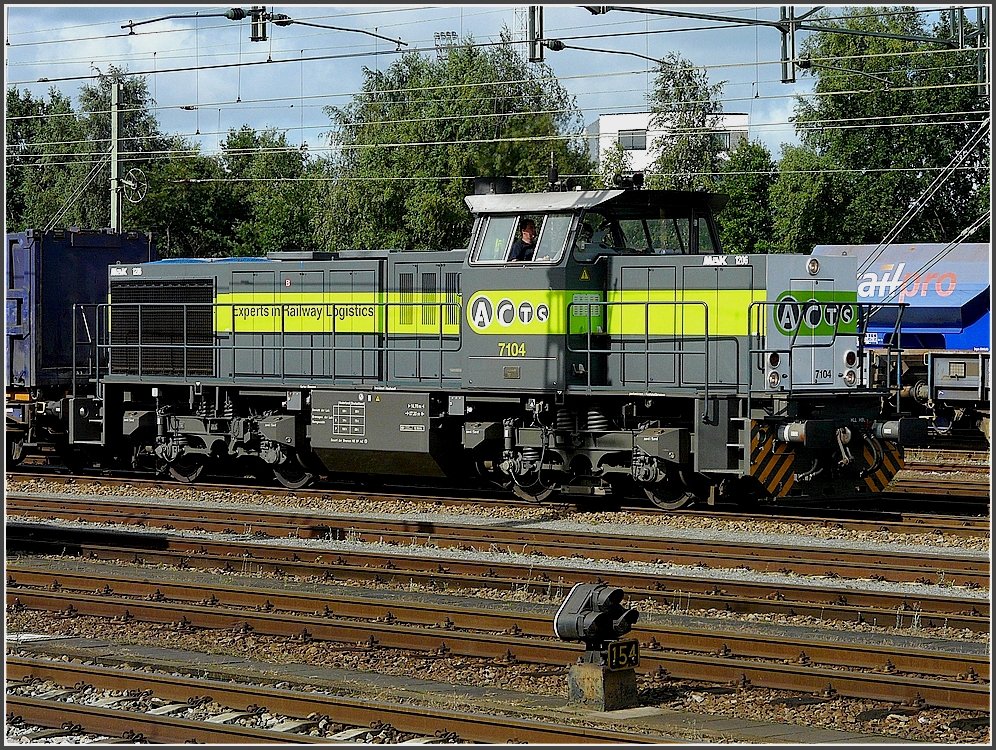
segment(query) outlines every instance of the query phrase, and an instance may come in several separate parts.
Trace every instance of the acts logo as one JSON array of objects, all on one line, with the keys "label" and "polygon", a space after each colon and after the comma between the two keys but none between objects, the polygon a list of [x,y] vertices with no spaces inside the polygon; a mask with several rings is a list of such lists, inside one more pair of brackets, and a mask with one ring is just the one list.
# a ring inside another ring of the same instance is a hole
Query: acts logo
[{"label": "acts logo", "polygon": [[490,300],[486,297],[477,297],[470,307],[470,319],[471,323],[474,327],[482,330],[489,327],[494,317],[494,308]]},{"label": "acts logo", "polygon": [[814,299],[802,300],[798,299],[789,292],[780,296],[775,306],[774,314],[776,326],[781,333],[788,335],[799,333],[815,333],[828,334],[839,330],[841,326],[849,325],[854,322],[856,313],[852,305],[835,302],[820,302]]},{"label": "acts logo", "polygon": [[535,304],[529,301],[521,301],[517,303],[508,297],[504,297],[495,302],[486,295],[476,295],[469,304],[468,317],[470,324],[479,331],[485,331],[495,324],[503,328],[510,328],[514,326],[529,326],[534,323],[544,323],[549,319],[550,313],[549,306],[544,303]]}]

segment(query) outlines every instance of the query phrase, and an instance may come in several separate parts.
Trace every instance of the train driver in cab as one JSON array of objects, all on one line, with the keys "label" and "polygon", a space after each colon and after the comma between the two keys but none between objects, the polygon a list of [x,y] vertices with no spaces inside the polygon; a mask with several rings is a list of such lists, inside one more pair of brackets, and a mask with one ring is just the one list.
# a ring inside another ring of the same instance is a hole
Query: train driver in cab
[{"label": "train driver in cab", "polygon": [[535,221],[530,218],[523,218],[520,222],[520,237],[515,240],[512,245],[509,257],[509,261],[528,261],[532,260],[536,245],[537,233]]}]

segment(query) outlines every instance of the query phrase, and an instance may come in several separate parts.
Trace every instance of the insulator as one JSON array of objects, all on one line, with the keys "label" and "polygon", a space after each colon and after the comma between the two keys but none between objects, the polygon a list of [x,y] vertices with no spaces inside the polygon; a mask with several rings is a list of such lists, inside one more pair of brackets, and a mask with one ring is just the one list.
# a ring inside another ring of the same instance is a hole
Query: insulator
[{"label": "insulator", "polygon": [[205,399],[201,399],[198,404],[196,411],[196,415],[202,418],[208,418],[208,406]]},{"label": "insulator", "polygon": [[230,395],[226,394],[225,403],[224,401],[222,418],[228,419],[234,417],[234,405],[231,399]]},{"label": "insulator", "polygon": [[589,410],[587,414],[587,430],[590,432],[604,432],[609,430],[609,422],[607,417],[597,410]]},{"label": "insulator", "polygon": [[576,415],[573,411],[566,409],[560,409],[556,412],[555,425],[556,429],[561,432],[573,432],[577,430],[576,419]]}]

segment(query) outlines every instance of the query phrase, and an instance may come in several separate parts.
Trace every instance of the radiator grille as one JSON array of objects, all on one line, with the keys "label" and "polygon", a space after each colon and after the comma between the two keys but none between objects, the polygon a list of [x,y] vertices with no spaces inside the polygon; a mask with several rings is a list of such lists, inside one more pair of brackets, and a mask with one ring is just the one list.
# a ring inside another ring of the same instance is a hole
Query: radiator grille
[{"label": "radiator grille", "polygon": [[448,325],[455,325],[459,323],[459,310],[458,303],[460,291],[459,283],[460,279],[460,273],[445,273],[445,283],[446,321]]},{"label": "radiator grille", "polygon": [[415,280],[415,276],[414,272],[403,272],[399,274],[399,283],[400,301],[402,305],[400,312],[400,323],[403,325],[412,325],[414,322]]},{"label": "radiator grille", "polygon": [[109,369],[111,373],[153,376],[167,375],[182,376],[210,376],[214,375],[213,281],[206,280],[133,280],[112,282],[110,288],[110,356]]},{"label": "radiator grille", "polygon": [[436,322],[436,291],[437,275],[434,273],[422,273],[422,325],[434,325]]}]

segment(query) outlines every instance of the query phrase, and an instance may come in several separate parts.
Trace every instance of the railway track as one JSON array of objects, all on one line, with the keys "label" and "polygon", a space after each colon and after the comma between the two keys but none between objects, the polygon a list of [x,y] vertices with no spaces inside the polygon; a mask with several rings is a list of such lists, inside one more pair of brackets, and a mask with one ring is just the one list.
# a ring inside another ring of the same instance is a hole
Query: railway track
[{"label": "railway track", "polygon": [[[800,505],[795,507],[780,507],[776,514],[773,509],[761,509],[751,512],[736,512],[725,508],[709,510],[686,510],[669,512],[645,508],[625,508],[625,513],[636,517],[665,515],[676,518],[711,520],[718,519],[733,523],[751,523],[763,519],[768,522],[845,529],[857,531],[911,534],[946,534],[963,537],[987,537],[991,532],[989,515],[943,515],[935,513],[889,512],[864,508],[853,508],[846,511],[837,511]],[[108,496],[95,495],[87,496],[61,493],[52,495],[35,492],[10,492],[9,506],[37,504],[38,509],[79,508],[90,496],[96,501]],[[355,505],[355,496],[329,492],[297,494],[276,490],[257,495],[259,502],[271,497],[276,501],[323,500],[334,502],[350,500]],[[441,498],[415,499],[419,502],[464,507],[477,504],[475,499],[449,500]],[[361,503],[405,502],[395,495],[364,495]],[[140,497],[118,497],[114,502],[130,509],[144,505]],[[65,485],[79,490],[91,487],[95,490],[109,486],[104,482],[90,485],[84,481]],[[573,511],[562,506],[552,506],[551,511],[567,518]],[[150,488],[124,483],[121,487],[141,492]],[[289,516],[296,510],[291,506],[285,510]],[[152,502],[145,502],[144,506],[152,506]],[[526,504],[530,509],[537,506]]]},{"label": "railway track", "polygon": [[[935,459],[910,463],[907,471],[899,472],[888,495],[903,495],[915,502],[929,505],[932,500],[923,500],[942,493],[947,505],[958,504],[971,512],[987,512],[987,508],[977,503],[990,497],[989,465],[981,463],[980,454],[970,453],[963,464],[939,462]],[[535,505],[496,490],[489,495],[464,489],[445,491],[435,488],[409,488],[395,492],[381,491],[371,492],[366,488],[351,486],[347,488],[331,486],[294,490],[259,485],[257,481],[239,477],[228,477],[222,481],[197,483],[196,488],[203,492],[263,492],[272,497],[308,498],[334,500],[347,497],[400,502],[418,500],[443,506],[478,505],[535,507]],[[44,477],[46,481],[81,486],[127,486],[139,491],[146,489],[165,490],[192,486],[167,480],[144,477],[41,472],[26,472],[23,467],[20,471],[7,473],[8,482],[32,480]],[[776,518],[784,513],[794,517],[815,511],[813,506],[787,499],[776,504],[756,507],[743,514],[755,518],[762,514]],[[705,512],[711,515],[739,513],[735,505],[712,507],[705,511],[666,511],[646,506],[624,507],[626,511],[656,514],[681,515],[685,513]],[[841,520],[839,511],[844,510],[859,522],[863,512],[847,501],[837,510],[821,497],[820,508],[823,517],[831,516]],[[562,500],[544,503],[544,507],[567,509],[576,507],[574,502]],[[861,506],[875,505],[883,498],[862,496]],[[935,475],[923,476],[934,471],[943,472]]]},{"label": "railway track", "polygon": [[[15,586],[8,586],[8,606],[59,613],[162,623],[180,623],[184,627],[248,632],[287,638],[332,641],[370,649],[395,648],[561,667],[577,660],[583,647],[552,639],[550,614],[536,614],[422,605],[400,601],[380,602],[365,598],[335,597],[329,615],[319,614],[329,601],[328,596],[274,590],[253,591],[231,585],[155,581],[123,577],[115,581],[115,589],[86,594],[100,577],[61,572],[55,576],[60,590],[51,591],[52,573],[14,569]],[[772,643],[769,636],[731,631],[713,631],[645,624],[633,630],[642,643],[640,671],[647,673],[663,669],[676,678],[722,683],[745,679],[759,687],[815,693],[829,685],[836,694],[894,702],[912,701],[917,695],[929,705],[980,711],[988,705],[989,657],[837,642],[785,639]]]},{"label": "railway track", "polygon": [[165,504],[89,498],[83,499],[12,495],[7,498],[7,516],[33,517],[227,533],[252,533],[277,538],[314,538],[428,546],[487,551],[499,546],[518,553],[554,557],[583,557],[620,562],[669,563],[677,565],[702,565],[714,568],[746,568],[759,571],[849,577],[905,582],[924,581],[981,587],[987,586],[990,574],[988,557],[937,553],[926,558],[920,553],[791,545],[727,543],[712,539],[665,538],[663,529],[645,536],[585,532],[583,541],[564,538],[573,534],[565,529],[547,530],[517,521],[507,528],[491,523],[486,526],[279,511],[273,512],[187,504]]},{"label": "railway track", "polygon": [[315,581],[368,581],[406,586],[414,582],[435,590],[483,589],[525,591],[563,595],[576,582],[596,582],[607,577],[627,591],[632,599],[650,599],[678,611],[705,609],[743,613],[760,612],[811,616],[819,619],[857,621],[883,625],[968,628],[982,633],[989,630],[989,604],[986,599],[956,595],[944,596],[855,589],[813,582],[791,583],[716,579],[657,572],[635,572],[628,570],[591,570],[591,565],[566,567],[551,564],[503,562],[418,555],[393,550],[381,551],[334,550],[242,540],[219,541],[162,534],[103,531],[7,521],[8,554],[24,552],[74,555],[94,560],[109,560],[236,573],[292,575]]},{"label": "railway track", "polygon": [[352,700],[345,697],[196,678],[132,670],[118,666],[111,668],[32,658],[8,657],[6,661],[7,680],[45,679],[80,691],[87,686],[110,691],[150,691],[155,697],[179,706],[191,705],[209,695],[212,701],[232,708],[230,714],[253,714],[263,710],[298,718],[296,729],[318,722],[305,718],[316,714],[332,718],[338,723],[365,728],[360,732],[343,731],[340,737],[313,738],[290,731],[277,732],[206,721],[197,722],[163,715],[92,708],[62,701],[41,705],[39,700],[7,698],[7,712],[14,711],[26,721],[55,723],[58,710],[92,732],[106,732],[120,737],[123,732],[141,733],[148,740],[160,742],[343,743],[367,733],[370,726],[388,724],[397,731],[431,738],[446,735],[466,741],[490,743],[606,743],[641,744],[670,741],[666,738],[586,726],[574,726],[502,716],[475,715],[425,706],[411,706]]},{"label": "railway track", "polygon": [[[836,582],[844,578],[987,587],[989,559],[969,553],[926,558],[883,550],[732,544],[660,537],[661,527],[646,526],[646,536],[585,533],[581,542],[562,529],[536,528],[535,522],[442,523],[285,509],[253,509],[218,498],[210,504],[110,496],[15,494],[8,496],[8,610],[46,612],[57,618],[91,617],[206,633],[247,634],[295,643],[314,640],[359,653],[414,652],[434,659],[465,658],[498,665],[530,664],[560,673],[581,651],[550,636],[550,614],[391,600],[341,594],[341,584],[425,588],[450,594],[482,589],[533,592],[560,600],[574,583],[607,580],[626,590],[630,601],[653,600],[680,614],[696,610],[772,613],[909,628],[953,627],[989,631],[989,600],[971,595],[927,595],[850,588]],[[988,656],[850,642],[847,636],[826,640],[727,629],[686,627],[665,622],[640,622],[633,634],[641,641],[642,673],[723,686],[752,686],[815,696],[834,696],[971,711],[988,711],[991,686]],[[58,728],[60,723],[165,742],[315,742],[305,734],[287,738],[182,734],[188,727],[162,729],[153,721],[144,736],[136,725],[144,715],[86,718],[75,708],[60,714],[59,706],[27,706],[24,720]],[[780,517],[785,522],[915,534],[938,533],[983,537],[989,534],[988,518],[905,513],[830,519],[800,507]],[[578,743],[591,742],[641,743],[681,741],[622,732],[615,738],[549,733],[546,739],[497,738],[488,728],[458,732],[445,723],[430,730],[408,730],[420,745],[436,733],[461,741]],[[590,559],[605,563],[670,563],[717,571],[716,577],[597,569]],[[761,572],[824,576],[824,580],[790,584],[722,578],[727,568],[749,568]],[[338,594],[289,590],[288,577],[340,584]],[[76,555],[75,570],[46,568],[66,561],[19,559],[21,551]],[[305,726],[318,709],[296,714],[259,701],[255,705],[287,716],[286,726]],[[12,517],[95,522],[110,528],[11,521]],[[462,560],[458,552],[473,550],[510,555],[507,561]],[[362,545],[358,549],[317,547],[307,539]],[[276,493],[294,498],[328,498],[330,493],[295,492]],[[284,580],[286,588],[262,587],[262,575]],[[251,707],[224,700],[227,714],[236,715]],[[393,731],[410,725],[377,715]],[[214,579],[186,580],[196,571],[210,571]],[[562,506],[551,516],[568,519],[574,510]],[[532,563],[515,562],[509,553],[532,555]],[[713,511],[686,511],[679,515],[717,517]],[[724,518],[758,519],[756,514],[725,513]],[[92,571],[102,560],[126,565]],[[74,480],[73,492],[86,488],[90,480]],[[237,539],[210,538],[206,532],[231,534]],[[455,500],[438,499],[429,505],[457,504]],[[65,687],[98,684],[78,679]],[[205,684],[195,671],[190,681]]]},{"label": "railway track", "polygon": [[[71,594],[81,595],[90,605],[114,597],[171,603],[175,605],[211,603],[209,606],[305,616],[317,616],[431,627],[503,633],[550,639],[552,613],[536,614],[528,612],[448,607],[396,599],[381,601],[365,596],[345,596],[337,594],[330,609],[328,594],[251,586],[232,581],[225,584],[161,578],[153,581],[147,576],[116,575],[113,588],[107,581],[107,571],[77,572],[16,563],[8,567],[8,598],[18,599],[27,607],[21,594],[46,596],[51,592],[56,600],[70,601]],[[989,656],[977,656],[839,642],[828,643],[790,638],[773,642],[765,635],[719,629],[696,629],[643,623],[635,625],[633,635],[639,637],[645,649],[717,653],[733,656],[794,661],[805,650],[809,663],[840,667],[882,670],[888,663],[895,672],[953,677],[975,672],[981,680],[989,681]],[[300,633],[290,625],[281,635]],[[563,643],[564,649],[580,651]],[[60,607],[43,607],[52,612]]]},{"label": "railway track", "polygon": [[962,498],[975,498],[982,499],[991,497],[991,489],[989,475],[979,474],[979,478],[952,478],[941,475],[933,475],[921,474],[915,475],[909,474],[895,478],[890,486],[890,492],[925,495],[956,495]]}]

